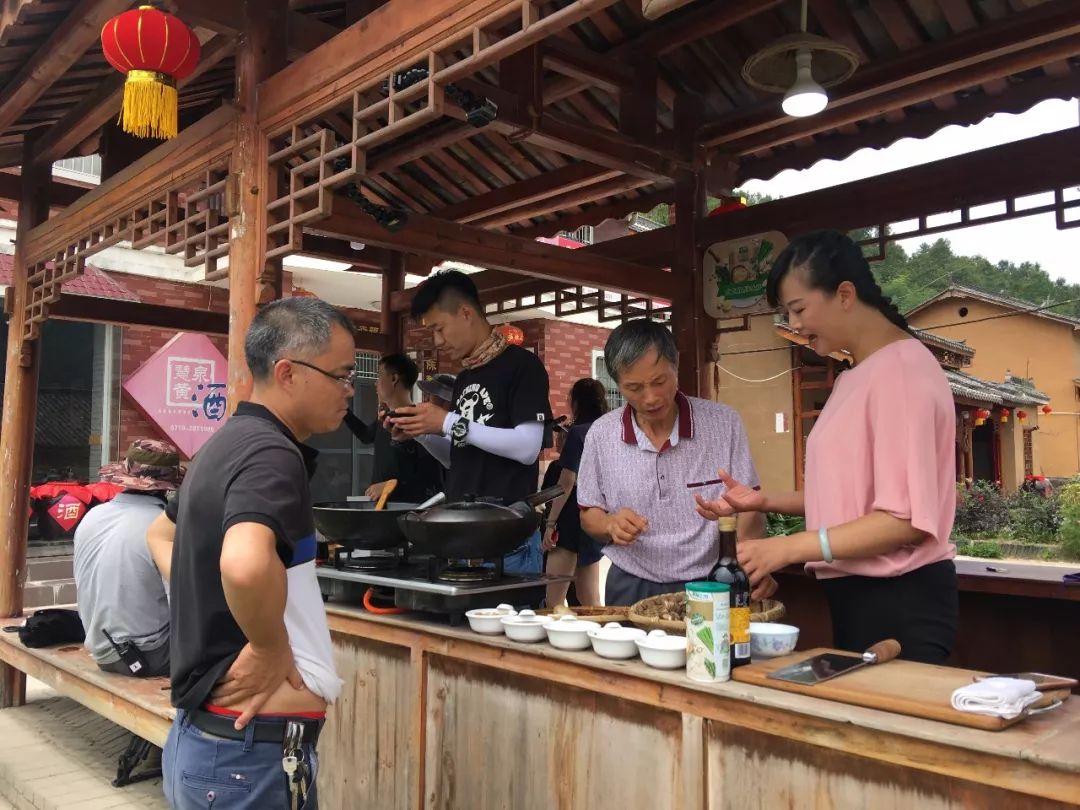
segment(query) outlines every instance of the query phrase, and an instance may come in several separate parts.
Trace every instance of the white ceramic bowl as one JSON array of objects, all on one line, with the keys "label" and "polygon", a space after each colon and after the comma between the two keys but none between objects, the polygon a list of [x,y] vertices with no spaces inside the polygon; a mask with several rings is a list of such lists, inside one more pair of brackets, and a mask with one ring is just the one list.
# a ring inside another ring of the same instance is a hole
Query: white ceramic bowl
[{"label": "white ceramic bowl", "polygon": [[636,641],[647,636],[646,631],[636,628],[624,627],[616,622],[610,622],[599,628],[589,630],[587,635],[595,652],[602,657],[612,659],[628,659],[638,656]]},{"label": "white ceramic bowl", "polygon": [[495,608],[480,608],[467,611],[465,615],[469,622],[471,629],[476,633],[488,635],[498,635],[504,632],[501,619],[508,616],[513,616],[517,614],[512,606],[507,604],[501,604]]},{"label": "white ceramic bowl", "polygon": [[749,627],[751,639],[751,658],[773,658],[789,654],[794,651],[799,635],[799,630],[796,626],[774,623],[765,623],[751,622]]},{"label": "white ceramic bowl", "polygon": [[543,641],[547,636],[544,626],[550,620],[545,616],[538,616],[534,611],[526,609],[516,615],[503,617],[500,621],[506,635],[509,639],[520,642],[531,643]]},{"label": "white ceramic bowl", "polygon": [[575,651],[588,649],[590,646],[589,631],[600,628],[599,624],[591,621],[581,620],[569,615],[565,615],[556,620],[549,620],[544,626],[550,644],[559,649]]},{"label": "white ceramic bowl", "polygon": [[685,635],[668,635],[662,630],[653,630],[644,638],[639,638],[635,642],[642,660],[648,665],[660,669],[678,669],[686,666],[686,648],[687,644]]}]

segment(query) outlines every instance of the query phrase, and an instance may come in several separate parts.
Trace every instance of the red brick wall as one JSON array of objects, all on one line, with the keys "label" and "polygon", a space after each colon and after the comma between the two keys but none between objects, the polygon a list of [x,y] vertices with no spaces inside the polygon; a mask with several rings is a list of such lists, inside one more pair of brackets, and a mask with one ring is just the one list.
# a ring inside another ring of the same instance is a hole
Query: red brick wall
[{"label": "red brick wall", "polygon": [[569,392],[574,383],[580,378],[593,376],[592,355],[594,350],[602,350],[610,333],[607,329],[557,320],[545,320],[544,350],[541,356],[548,371],[550,380],[550,401],[554,415],[569,414]]}]

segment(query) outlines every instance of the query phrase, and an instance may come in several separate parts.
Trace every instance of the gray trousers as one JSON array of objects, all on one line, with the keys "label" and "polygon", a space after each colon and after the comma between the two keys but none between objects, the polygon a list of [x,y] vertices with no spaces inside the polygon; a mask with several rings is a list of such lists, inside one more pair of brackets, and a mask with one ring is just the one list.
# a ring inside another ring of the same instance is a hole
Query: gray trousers
[{"label": "gray trousers", "polygon": [[658,595],[677,592],[685,590],[685,582],[655,582],[635,576],[623,570],[612,564],[607,576],[605,590],[605,604],[609,606],[629,606],[643,599]]},{"label": "gray trousers", "polygon": [[[153,650],[139,650],[147,664],[147,672],[142,677],[168,676],[170,672],[170,665],[169,646],[167,643]],[[98,663],[99,669],[107,672],[130,676],[133,675],[122,660],[118,659],[112,663]]]}]

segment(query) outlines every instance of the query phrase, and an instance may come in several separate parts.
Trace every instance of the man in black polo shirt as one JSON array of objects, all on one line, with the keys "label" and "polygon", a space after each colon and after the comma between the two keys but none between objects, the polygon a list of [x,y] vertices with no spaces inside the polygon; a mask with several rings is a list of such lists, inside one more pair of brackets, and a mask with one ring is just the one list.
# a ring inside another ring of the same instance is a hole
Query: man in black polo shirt
[{"label": "man in black polo shirt", "polygon": [[[390,420],[396,434],[415,437],[448,468],[445,490],[449,501],[475,496],[501,499],[509,504],[536,492],[539,481],[538,457],[545,439],[545,424],[550,417],[548,374],[539,359],[529,351],[511,344],[486,321],[474,281],[458,270],[437,273],[419,286],[412,303],[412,316],[433,330],[434,345],[462,364],[463,369],[454,382],[452,412],[429,402],[397,410],[403,416]],[[541,573],[542,563],[539,531],[504,559],[506,573]]]},{"label": "man in black polo shirt", "polygon": [[290,791],[296,793],[294,807],[316,808],[314,747],[327,705],[335,700],[342,686],[334,668],[330,638],[314,565],[316,543],[308,484],[317,453],[301,442],[311,435],[337,429],[351,400],[355,351],[351,325],[340,312],[318,299],[296,298],[275,302],[258,313],[245,339],[245,353],[254,382],[253,395],[199,451],[174,502],[150,529],[153,548],[176,527],[170,558],[158,562],[170,576],[172,698],[178,712],[163,754],[164,790],[172,808],[207,808],[219,800],[234,808],[290,807]]}]

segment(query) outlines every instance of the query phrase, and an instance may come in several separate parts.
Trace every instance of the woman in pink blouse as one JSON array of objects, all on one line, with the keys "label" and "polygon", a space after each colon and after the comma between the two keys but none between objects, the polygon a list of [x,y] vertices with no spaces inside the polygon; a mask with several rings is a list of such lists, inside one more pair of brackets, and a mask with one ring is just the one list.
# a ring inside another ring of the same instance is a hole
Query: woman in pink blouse
[{"label": "woman in pink blouse", "polygon": [[843,349],[853,355],[854,367],[840,375],[807,441],[804,491],[783,493],[752,490],[720,472],[728,488],[719,501],[698,499],[698,512],[709,519],[745,510],[806,516],[807,531],[787,537],[742,541],[737,556],[754,584],[786,565],[802,562],[823,584],[831,609],[835,646],[858,652],[888,637],[900,641],[905,659],[937,663],[947,660],[954,644],[958,607],[957,582],[950,536],[955,513],[955,411],[947,379],[932,354],[910,333],[905,319],[880,289],[860,248],[847,235],[823,230],[798,237],[782,253],[770,272],[767,289],[769,303],[786,311],[791,327],[809,339],[809,347],[822,357]]}]

